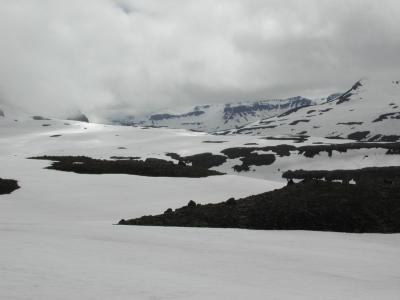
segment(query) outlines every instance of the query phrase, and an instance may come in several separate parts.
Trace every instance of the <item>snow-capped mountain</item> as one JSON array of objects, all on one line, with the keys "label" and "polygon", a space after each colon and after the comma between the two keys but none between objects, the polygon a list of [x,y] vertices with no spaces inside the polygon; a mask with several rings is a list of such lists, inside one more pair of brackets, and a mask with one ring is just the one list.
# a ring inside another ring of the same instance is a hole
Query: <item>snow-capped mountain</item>
[{"label": "snow-capped mountain", "polygon": [[340,95],[328,98],[321,103],[306,107],[298,107],[273,117],[262,119],[236,129],[218,132],[221,134],[242,134],[272,136],[283,135],[307,135],[316,137],[337,138],[344,138],[362,141],[400,141],[399,123],[400,119],[400,86],[399,81],[376,81],[367,79],[358,81],[347,91]]},{"label": "snow-capped mountain", "polygon": [[169,111],[165,111],[143,116],[114,118],[112,123],[123,125],[136,125],[187,129],[199,131],[210,132],[235,128],[257,121],[264,118],[278,115],[290,110],[315,104],[312,100],[300,96],[281,100],[268,100],[253,102],[244,102],[232,104],[221,104],[197,106],[182,113],[178,113]]}]

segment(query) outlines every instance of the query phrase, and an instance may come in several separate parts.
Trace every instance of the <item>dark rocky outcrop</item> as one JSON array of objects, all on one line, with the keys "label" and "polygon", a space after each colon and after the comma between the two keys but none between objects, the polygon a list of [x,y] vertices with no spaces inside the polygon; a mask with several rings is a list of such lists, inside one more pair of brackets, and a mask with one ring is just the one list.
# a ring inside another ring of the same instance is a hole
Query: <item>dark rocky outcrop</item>
[{"label": "dark rocky outcrop", "polygon": [[227,158],[226,156],[222,155],[218,155],[210,153],[206,152],[208,153],[202,153],[183,157],[176,153],[167,153],[166,155],[172,158],[173,159],[183,162],[187,164],[192,164],[193,167],[208,169],[219,166],[226,162]]},{"label": "dark rocky outcrop", "polygon": [[0,195],[5,194],[9,194],[16,190],[20,188],[17,181],[12,179],[4,179],[0,178]]},{"label": "dark rocky outcrop", "polygon": [[154,216],[144,216],[139,218],[119,221],[120,225],[171,226],[200,227],[237,228],[273,230],[305,230],[362,233],[400,233],[400,185],[399,174],[387,177],[386,170],[374,172],[375,179],[378,173],[383,175],[372,184],[369,180],[365,181],[360,180],[357,184],[348,184],[328,182],[310,179],[296,184],[292,182],[285,187],[281,189],[237,200],[233,199],[216,204],[199,205],[192,204],[174,210],[170,209],[163,214]]},{"label": "dark rocky outcrop", "polygon": [[51,120],[51,119],[36,115],[37,116],[33,116],[32,119],[37,121],[48,120],[46,121],[50,120]]},{"label": "dark rocky outcrop", "polygon": [[234,165],[233,169],[238,172],[244,171],[248,171],[250,170],[250,166],[261,166],[270,165],[274,163],[276,159],[274,154],[266,154],[250,153],[239,160],[243,161],[241,165]]},{"label": "dark rocky outcrop", "polygon": [[347,136],[348,140],[349,139],[360,141],[365,139],[370,133],[370,131],[358,131],[353,133],[352,133]]},{"label": "dark rocky outcrop", "polygon": [[296,120],[288,124],[292,126],[299,124],[300,123],[307,123],[311,121],[306,119],[302,119],[300,120]]},{"label": "dark rocky outcrop", "polygon": [[379,117],[372,121],[373,123],[380,122],[384,120],[391,119],[400,119],[400,112],[394,112],[392,113],[388,113],[380,115]]},{"label": "dark rocky outcrop", "polygon": [[153,158],[148,158],[145,160],[107,160],[95,159],[83,156],[42,156],[40,157],[32,157],[31,159],[49,160],[53,161],[52,165],[46,168],[62,171],[73,172],[83,174],[123,174],[158,177],[190,177],[194,178],[205,177],[215,175],[222,175],[222,173],[215,171],[193,166],[184,166],[172,163],[174,162]]}]

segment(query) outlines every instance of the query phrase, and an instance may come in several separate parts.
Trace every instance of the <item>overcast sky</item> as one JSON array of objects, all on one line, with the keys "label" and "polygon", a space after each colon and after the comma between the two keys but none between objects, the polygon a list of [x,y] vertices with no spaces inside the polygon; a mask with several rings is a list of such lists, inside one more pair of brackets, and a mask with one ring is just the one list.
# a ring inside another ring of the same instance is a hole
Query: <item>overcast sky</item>
[{"label": "overcast sky", "polygon": [[394,0],[153,0],[0,0],[0,97],[33,112],[39,112],[46,108],[48,113],[59,113],[72,108],[78,108],[89,114],[98,111],[155,111],[161,108],[202,103],[228,102],[265,99],[279,97],[322,95],[344,89],[360,78],[366,76],[399,76],[400,56],[400,1]]}]

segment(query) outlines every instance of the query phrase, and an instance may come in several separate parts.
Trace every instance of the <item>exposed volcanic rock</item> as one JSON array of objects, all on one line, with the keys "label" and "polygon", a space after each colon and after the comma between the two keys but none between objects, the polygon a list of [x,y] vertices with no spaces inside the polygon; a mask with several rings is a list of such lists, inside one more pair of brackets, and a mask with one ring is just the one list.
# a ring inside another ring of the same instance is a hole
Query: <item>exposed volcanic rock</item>
[{"label": "exposed volcanic rock", "polygon": [[360,141],[365,139],[370,133],[370,131],[357,131],[359,132],[355,132],[348,135],[347,138],[350,139]]},{"label": "exposed volcanic rock", "polygon": [[[220,151],[230,159],[240,158],[242,162],[245,161],[251,161],[258,158],[254,156],[254,151],[272,152],[281,157],[290,156],[291,152],[299,154],[309,158],[311,158],[324,152],[328,153],[328,157],[332,157],[334,151],[341,153],[345,153],[350,150],[371,149],[383,149],[387,150],[387,154],[395,154],[400,152],[400,143],[396,142],[391,143],[355,143],[333,144],[316,144],[297,147],[293,145],[288,145],[284,144],[275,146],[257,147],[242,147],[228,148]],[[247,171],[248,169],[244,163],[243,166],[234,166],[235,171]],[[259,164],[263,161],[258,159],[258,165],[270,165],[275,161],[271,159],[266,159],[264,164]]]},{"label": "exposed volcanic rock", "polygon": [[347,125],[351,126],[356,125],[361,125],[364,123],[362,122],[340,122],[336,124],[339,125]]},{"label": "exposed volcanic rock", "polygon": [[392,113],[388,113],[380,115],[379,117],[372,121],[375,122],[373,123],[384,121],[382,120],[393,119],[400,119],[400,112],[394,112]]},{"label": "exposed volcanic rock", "polygon": [[51,119],[40,116],[36,115],[38,116],[33,116],[32,119],[37,121],[48,120],[46,121],[50,120],[51,120]]},{"label": "exposed volcanic rock", "polygon": [[[309,230],[366,233],[400,233],[400,176],[399,169],[395,170],[381,169],[383,170],[353,170],[357,173],[362,174],[356,184],[336,183],[310,179],[296,184],[289,180],[289,185],[281,189],[237,200],[231,198],[224,202],[204,205],[197,204],[192,201],[186,206],[175,210],[169,209],[163,214],[154,216],[144,216],[140,218],[120,221],[120,225],[171,226],[202,227],[237,228],[273,230]],[[325,171],[324,177],[329,176],[329,172]]]},{"label": "exposed volcanic rock", "polygon": [[0,178],[0,195],[5,194],[9,194],[16,190],[20,188],[17,181],[12,179],[4,179]]},{"label": "exposed volcanic rock", "polygon": [[354,92],[359,89],[362,85],[361,81],[358,81],[347,91],[335,100],[337,100],[336,105],[349,101]]},{"label": "exposed volcanic rock", "polygon": [[178,164],[174,164],[173,162],[154,158],[148,158],[145,160],[106,160],[94,159],[83,156],[43,156],[39,157],[32,157],[31,159],[49,160],[53,161],[52,165],[46,168],[62,171],[73,172],[83,174],[123,174],[158,177],[194,177],[192,178],[205,177],[215,175],[222,175],[222,173],[215,171],[193,166],[189,166]]},{"label": "exposed volcanic rock", "polygon": [[240,159],[242,161],[242,165],[236,165],[232,168],[238,172],[244,171],[248,171],[250,170],[250,166],[259,166],[270,165],[274,163],[276,159],[274,154],[265,154],[251,153],[247,155]]},{"label": "exposed volcanic rock", "polygon": [[296,125],[300,123],[306,123],[310,122],[310,120],[304,119],[300,120],[296,120],[288,124],[292,126],[295,125]]},{"label": "exposed volcanic rock", "polygon": [[174,159],[188,164],[192,164],[193,167],[197,167],[207,169],[219,166],[226,162],[227,158],[226,156],[222,155],[218,155],[210,153],[202,153],[194,155],[189,156],[185,156],[183,157],[176,153],[167,153],[166,155]]}]

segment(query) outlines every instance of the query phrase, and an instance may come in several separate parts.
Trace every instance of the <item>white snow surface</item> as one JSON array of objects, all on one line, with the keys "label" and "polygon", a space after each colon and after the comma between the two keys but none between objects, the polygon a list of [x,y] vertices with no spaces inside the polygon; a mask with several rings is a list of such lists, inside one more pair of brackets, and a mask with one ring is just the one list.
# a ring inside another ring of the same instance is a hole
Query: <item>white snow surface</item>
[{"label": "white snow surface", "polygon": [[[34,121],[30,116],[16,113],[2,107],[6,117],[0,117],[0,177],[17,179],[21,188],[11,194],[0,196],[0,299],[400,299],[400,235],[352,234],[294,231],[258,231],[229,229],[138,227],[112,225],[121,219],[161,213],[166,209],[179,207],[191,200],[201,203],[220,202],[232,197],[238,198],[279,188],[284,184],[278,179],[268,180],[260,172],[259,178],[234,174],[197,179],[185,178],[159,178],[128,175],[86,175],[43,169],[51,162],[25,159],[37,155],[85,155],[93,157],[108,158],[113,155],[151,157],[165,157],[165,152],[173,151],[184,155],[208,151],[216,153],[225,148],[256,142],[262,145],[282,143],[278,141],[259,140],[255,137],[241,136],[218,137],[181,130],[159,129],[145,129],[56,120]],[[227,142],[218,144],[202,143],[206,140],[223,140]],[[361,156],[350,153],[354,158],[355,162]],[[61,137],[49,137],[58,133]],[[383,155],[375,159],[380,162]]]},{"label": "white snow surface", "polygon": [[269,135],[282,135],[293,134],[304,132],[308,135],[316,137],[332,137],[339,136],[346,139],[350,133],[358,132],[369,131],[367,139],[379,134],[386,135],[399,135],[399,119],[389,117],[378,122],[373,122],[383,115],[395,113],[400,117],[400,84],[396,81],[371,79],[364,79],[359,82],[363,85],[353,92],[348,101],[338,104],[339,101],[326,102],[302,108],[297,111],[286,116],[277,116],[254,122],[240,128],[231,130],[230,133],[236,134]]}]

